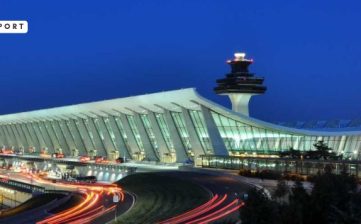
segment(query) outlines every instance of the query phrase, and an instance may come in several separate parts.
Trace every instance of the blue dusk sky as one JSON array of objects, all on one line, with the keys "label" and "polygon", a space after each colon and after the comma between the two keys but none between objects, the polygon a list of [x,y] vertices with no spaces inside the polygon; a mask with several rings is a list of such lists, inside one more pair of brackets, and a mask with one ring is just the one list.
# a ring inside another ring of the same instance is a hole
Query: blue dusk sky
[{"label": "blue dusk sky", "polygon": [[1,101],[0,114],[4,114],[79,103],[190,87],[194,87],[204,96],[225,106],[230,107],[228,98],[214,94],[215,80],[224,76],[230,70],[225,60],[233,58],[234,51],[243,51],[256,62],[249,68],[258,75],[265,77],[265,84],[268,88],[266,95],[254,97],[250,105],[252,116],[269,121],[307,121],[317,119],[352,119],[361,117],[361,1],[276,1],[178,0],[120,0],[99,1],[0,0],[0,20],[28,20],[30,33],[23,35],[0,34],[0,67]]}]

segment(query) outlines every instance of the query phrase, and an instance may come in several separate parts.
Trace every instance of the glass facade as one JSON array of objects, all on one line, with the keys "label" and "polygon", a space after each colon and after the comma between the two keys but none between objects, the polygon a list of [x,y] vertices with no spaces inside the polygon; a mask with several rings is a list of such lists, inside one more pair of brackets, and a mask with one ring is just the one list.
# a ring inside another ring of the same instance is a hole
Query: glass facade
[{"label": "glass facade", "polygon": [[[79,135],[82,140],[83,144],[86,149],[87,153],[90,150],[95,149],[95,147],[93,141],[94,140],[91,140],[89,133],[86,128],[84,120],[81,118],[74,120],[76,129],[78,131]],[[59,137],[64,138],[66,142],[68,142],[63,133],[64,132],[59,132]],[[57,127],[55,124],[54,127],[55,132],[57,132]],[[70,144],[69,147],[71,147]],[[72,148],[71,150],[73,150]]]},{"label": "glass facade", "polygon": [[141,139],[139,132],[136,125],[134,117],[131,115],[126,115],[128,121],[131,128],[131,130],[136,140],[136,142],[138,146],[141,151],[144,151],[144,147],[142,142]]},{"label": "glass facade", "polygon": [[121,133],[121,136],[123,139],[129,150],[129,145],[127,136],[125,132],[122,124],[120,120],[120,118],[116,117],[115,116],[115,121],[120,133]]},{"label": "glass facade", "polygon": [[113,130],[112,129],[108,118],[104,118],[104,123],[107,130],[111,139],[112,143],[115,147],[117,149],[121,148],[120,147],[117,142],[115,138],[115,135]]},{"label": "glass facade", "polygon": [[155,116],[163,137],[169,150],[172,152],[175,152],[173,143],[171,139],[169,128],[165,120],[164,115],[160,113],[156,113]]},{"label": "glass facade", "polygon": [[208,132],[206,128],[205,122],[202,114],[201,111],[191,110],[187,112],[189,113],[196,131],[199,139],[203,148],[203,151],[208,152],[212,151],[211,143],[210,140]]},{"label": "glass facade", "polygon": [[97,131],[99,136],[102,141],[104,141],[105,137],[104,136],[103,130],[100,128],[99,123],[99,119],[97,118],[95,119],[93,119],[95,125],[96,131]]},{"label": "glass facade", "polygon": [[76,130],[74,130],[70,127],[71,125],[70,126],[70,122],[68,119],[66,122],[67,129],[68,127],[69,132],[72,137],[73,141],[75,142],[76,137],[75,136]]},{"label": "glass facade", "polygon": [[345,158],[355,159],[357,157],[355,150],[359,148],[361,139],[360,136],[350,136],[346,137],[338,136],[315,136],[309,135],[289,134],[285,131],[268,129],[256,127],[230,118],[215,112],[211,112],[213,117],[225,144],[226,148],[233,153],[248,153],[271,154],[276,154],[281,151],[285,151],[291,148],[303,151],[314,150],[315,148],[313,145],[318,141],[323,140],[328,147],[338,153],[342,153]]},{"label": "glass facade", "polygon": [[271,153],[277,151],[282,151],[287,150],[291,147],[294,147],[294,145],[298,136],[291,135],[260,128],[243,123],[229,118],[215,112],[212,112],[212,115],[228,150],[232,152],[248,152]]},{"label": "glass facade", "polygon": [[187,151],[192,149],[188,132],[183,118],[181,113],[177,112],[171,112],[172,117],[176,127],[179,135],[180,135],[182,142],[184,146]]},{"label": "glass facade", "polygon": [[318,173],[324,173],[326,166],[331,167],[333,172],[336,174],[341,174],[344,170],[351,175],[355,175],[356,177],[361,178],[361,165],[360,161],[333,161],[311,160],[296,160],[285,158],[267,158],[245,157],[239,157],[229,156],[225,157],[219,156],[205,155],[207,156],[201,156],[201,166],[205,168],[217,168],[221,169],[242,170],[248,170],[252,172],[269,171],[276,171],[282,173],[288,173],[304,175],[315,175]]},{"label": "glass facade", "polygon": [[158,154],[158,155],[160,154],[158,148],[158,143],[157,143],[155,135],[149,120],[148,115],[144,114],[141,114],[140,116],[149,139],[153,148]]},{"label": "glass facade", "polygon": [[93,134],[90,130],[89,123],[88,119],[83,119],[82,122],[84,123],[85,129],[89,136],[93,146],[95,147],[93,148],[96,148],[96,144],[94,140]]}]

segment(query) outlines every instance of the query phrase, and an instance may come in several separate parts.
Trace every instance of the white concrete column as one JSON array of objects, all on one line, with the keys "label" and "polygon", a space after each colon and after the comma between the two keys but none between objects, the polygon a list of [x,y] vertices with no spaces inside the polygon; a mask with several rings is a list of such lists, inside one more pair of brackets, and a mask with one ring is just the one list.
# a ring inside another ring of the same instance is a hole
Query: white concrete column
[{"label": "white concrete column", "polygon": [[221,136],[217,127],[210,111],[209,108],[207,108],[202,105],[201,106],[202,113],[206,124],[206,126],[214,152],[215,155],[229,155],[228,151],[225,146],[224,142]]},{"label": "white concrete column", "polygon": [[296,140],[293,145],[293,148],[297,150],[299,150],[300,138],[300,136],[296,136]]},{"label": "white concrete column", "polygon": [[337,154],[339,154],[344,151],[347,139],[347,136],[342,136],[340,142],[339,146],[337,150]]}]

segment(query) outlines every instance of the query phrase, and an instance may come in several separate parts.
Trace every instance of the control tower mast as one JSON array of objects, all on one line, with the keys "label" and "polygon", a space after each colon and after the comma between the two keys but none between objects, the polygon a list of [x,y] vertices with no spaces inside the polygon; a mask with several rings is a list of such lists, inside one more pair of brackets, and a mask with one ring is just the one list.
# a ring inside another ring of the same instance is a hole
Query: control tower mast
[{"label": "control tower mast", "polygon": [[215,92],[220,95],[228,95],[231,101],[232,105],[232,110],[243,114],[249,117],[249,109],[248,105],[250,100],[252,96],[257,95],[264,94],[267,88],[263,85],[264,77],[257,77],[252,73],[250,73],[248,69],[249,65],[253,63],[252,59],[245,59],[245,53],[234,53],[235,58],[232,60],[228,60],[227,62],[231,67],[231,73],[226,74],[226,78],[217,80],[217,87],[213,88]]}]

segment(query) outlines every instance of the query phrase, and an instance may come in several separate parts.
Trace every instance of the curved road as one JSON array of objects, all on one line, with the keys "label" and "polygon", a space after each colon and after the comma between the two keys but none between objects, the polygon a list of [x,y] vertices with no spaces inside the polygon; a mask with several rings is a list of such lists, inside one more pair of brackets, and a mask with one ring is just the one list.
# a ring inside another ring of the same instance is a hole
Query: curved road
[{"label": "curved road", "polygon": [[251,186],[248,184],[241,182],[236,178],[229,175],[223,175],[219,173],[210,173],[178,171],[173,171],[169,172],[164,172],[163,175],[167,175],[193,182],[202,186],[212,193],[214,197],[207,203],[183,214],[180,214],[175,217],[172,217],[160,223],[170,223],[174,224],[179,223],[206,223],[223,220],[238,220],[239,216],[238,209],[245,204],[239,199],[244,193],[248,191]]},{"label": "curved road", "polygon": [[[6,171],[2,177],[8,177],[22,182],[35,184],[53,190],[63,190],[80,192],[84,195],[85,199],[82,203],[72,208],[57,214],[51,214],[46,218],[38,224],[53,223],[93,223],[95,224],[106,223],[113,220],[131,208],[134,203],[134,197],[130,194],[123,191],[120,187],[110,184],[84,184],[64,183],[60,182],[54,183],[50,181],[42,179],[36,175],[19,173]],[[178,214],[174,217],[170,217],[166,220],[159,220],[160,223],[170,223],[174,224],[181,223],[206,223],[223,220],[238,220],[239,216],[238,210],[243,204],[240,198],[251,186],[241,182],[237,178],[230,175],[223,175],[220,173],[210,173],[179,171],[163,171],[158,174],[176,178],[193,182],[207,189],[213,196],[211,200],[200,206],[182,214]],[[118,203],[113,203],[113,197],[116,193],[122,200]]]},{"label": "curved road", "polygon": [[[119,215],[128,210],[134,202],[134,198],[132,195],[125,192],[119,187],[113,184],[104,184],[100,183],[90,184],[83,184],[60,181],[55,182],[55,183],[49,180],[43,179],[36,175],[14,172],[7,170],[1,170],[0,173],[1,178],[14,180],[29,184],[40,186],[50,190],[57,190],[73,192],[78,192],[84,196],[84,200],[73,207],[61,212],[54,214],[49,213],[45,219],[39,218],[37,224],[54,223],[97,223],[102,224],[113,220],[116,214]],[[114,203],[112,197],[116,195],[119,199],[119,203]],[[14,217],[14,221],[16,221],[16,217]]]}]

